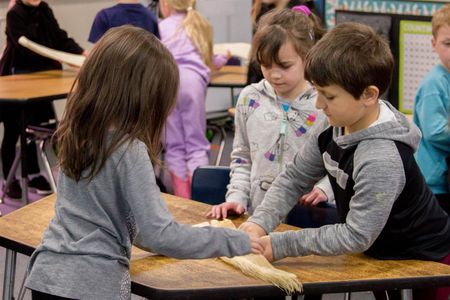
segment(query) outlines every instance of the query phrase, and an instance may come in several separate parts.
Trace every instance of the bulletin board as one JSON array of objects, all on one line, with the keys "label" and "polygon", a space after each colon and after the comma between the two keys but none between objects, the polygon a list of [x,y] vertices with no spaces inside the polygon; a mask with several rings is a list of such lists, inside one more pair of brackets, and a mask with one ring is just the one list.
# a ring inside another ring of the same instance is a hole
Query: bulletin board
[{"label": "bulletin board", "polygon": [[432,37],[431,26],[431,22],[427,21],[409,20],[399,20],[399,52],[398,95],[399,110],[404,113],[412,113],[414,105],[414,98],[421,81],[424,76],[438,63],[439,59],[436,53],[432,51],[431,41]]},{"label": "bulletin board", "polygon": [[[376,33],[377,33],[383,37],[391,46],[392,42],[392,33],[393,16],[386,14],[378,14],[363,12],[343,11],[337,10],[335,15],[336,19],[336,24],[347,22],[352,22],[361,23],[372,27]],[[390,101],[394,106],[397,106],[396,97],[393,97],[392,92],[390,87],[379,98]]]}]

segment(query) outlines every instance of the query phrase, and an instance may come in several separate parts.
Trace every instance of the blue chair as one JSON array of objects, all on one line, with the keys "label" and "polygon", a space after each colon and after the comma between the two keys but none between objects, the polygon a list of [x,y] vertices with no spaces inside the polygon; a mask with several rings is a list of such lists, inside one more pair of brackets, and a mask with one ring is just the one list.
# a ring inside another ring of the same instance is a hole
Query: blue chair
[{"label": "blue chair", "polygon": [[194,200],[212,205],[216,205],[224,202],[228,184],[230,180],[230,168],[222,166],[203,166],[205,167],[200,167],[195,170],[192,177],[192,199]]}]

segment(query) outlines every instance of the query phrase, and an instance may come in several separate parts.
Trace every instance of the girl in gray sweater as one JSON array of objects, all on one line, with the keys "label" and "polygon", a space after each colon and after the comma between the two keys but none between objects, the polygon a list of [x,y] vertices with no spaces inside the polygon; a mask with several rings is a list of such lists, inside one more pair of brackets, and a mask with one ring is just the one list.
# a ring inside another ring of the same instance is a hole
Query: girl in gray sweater
[{"label": "girl in gray sweater", "polygon": [[98,43],[82,68],[67,103],[66,111],[57,133],[61,171],[54,217],[45,233],[43,240],[31,257],[26,285],[33,293],[33,299],[58,299],[62,297],[74,299],[130,299],[130,281],[129,268],[132,244],[146,250],[178,258],[201,258],[242,255],[252,252],[261,253],[262,248],[257,240],[250,239],[246,233],[234,230],[217,228],[195,228],[177,223],[171,217],[157,187],[152,165],[156,163],[160,147],[160,135],[167,116],[174,104],[178,85],[178,73],[176,63],[170,54],[153,35],[142,29],[126,26],[111,29]]}]

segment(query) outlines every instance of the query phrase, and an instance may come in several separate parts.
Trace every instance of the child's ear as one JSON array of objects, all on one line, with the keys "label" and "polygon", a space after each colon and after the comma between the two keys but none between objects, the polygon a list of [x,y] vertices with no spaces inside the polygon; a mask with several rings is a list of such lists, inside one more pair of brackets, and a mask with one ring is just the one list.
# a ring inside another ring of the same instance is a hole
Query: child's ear
[{"label": "child's ear", "polygon": [[432,48],[434,52],[435,50],[436,45],[436,41],[435,37],[432,37],[431,44],[432,42]]},{"label": "child's ear", "polygon": [[379,95],[379,90],[376,86],[372,85],[369,85],[364,91],[361,97],[361,101],[362,99],[367,107],[368,106],[378,103]]}]

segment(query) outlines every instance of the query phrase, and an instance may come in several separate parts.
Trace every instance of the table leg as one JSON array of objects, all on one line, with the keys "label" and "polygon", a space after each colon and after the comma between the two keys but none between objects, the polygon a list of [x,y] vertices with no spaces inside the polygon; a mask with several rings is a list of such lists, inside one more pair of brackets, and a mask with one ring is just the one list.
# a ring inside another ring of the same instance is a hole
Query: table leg
[{"label": "table leg", "polygon": [[8,300],[13,300],[14,290],[15,273],[16,267],[16,257],[17,253],[15,251],[8,249],[6,249],[5,267],[4,274],[3,294],[3,298],[1,299]]},{"label": "table leg", "polygon": [[20,147],[21,169],[21,176],[22,198],[22,205],[24,205],[28,204],[28,184],[26,155],[26,143],[27,145],[26,136],[26,127],[25,110],[26,106],[22,104],[21,109],[21,124]]}]

